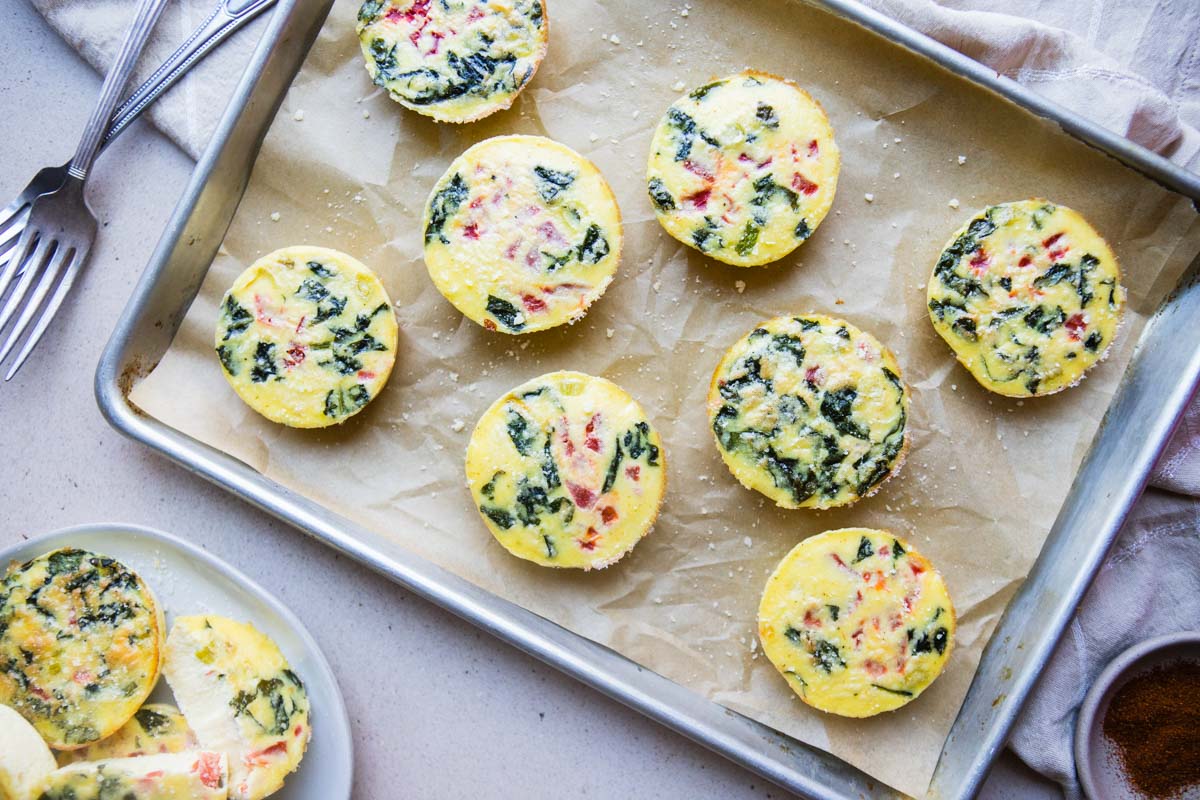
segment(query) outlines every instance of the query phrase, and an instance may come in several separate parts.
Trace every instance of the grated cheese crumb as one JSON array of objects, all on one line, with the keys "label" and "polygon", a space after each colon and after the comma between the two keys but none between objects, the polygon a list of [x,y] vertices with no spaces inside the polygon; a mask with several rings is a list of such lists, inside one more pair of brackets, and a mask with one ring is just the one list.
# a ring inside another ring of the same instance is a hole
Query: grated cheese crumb
[{"label": "grated cheese crumb", "polygon": [[869,203],[871,203],[874,201],[875,197],[873,193],[865,193],[864,196],[864,200]]},{"label": "grated cheese crumb", "polygon": [[746,288],[746,282],[742,280],[735,281],[735,287],[736,291],[740,294],[744,292]]},{"label": "grated cheese crumb", "polygon": [[609,328],[607,329],[606,330],[606,337],[612,339],[615,333],[615,329]]},{"label": "grated cheese crumb", "polygon": [[960,165],[964,165],[968,158],[964,155],[959,155],[957,158],[957,163]]},{"label": "grated cheese crumb", "polygon": [[461,432],[465,427],[465,422],[459,418],[455,418],[452,423],[451,426],[452,431],[456,433]]},{"label": "grated cheese crumb", "polygon": [[281,215],[279,211],[273,211],[270,215],[270,219],[274,222],[278,222],[281,218]]},{"label": "grated cheese crumb", "polygon": [[301,109],[296,111],[293,116],[293,119],[298,122],[303,121],[305,116],[305,112]]},{"label": "grated cheese crumb", "polygon": [[948,206],[953,209],[958,209],[960,206],[960,201],[956,198],[951,198],[948,203]]},{"label": "grated cheese crumb", "polygon": [[680,92],[686,88],[686,85],[681,79],[671,86],[673,91]]}]

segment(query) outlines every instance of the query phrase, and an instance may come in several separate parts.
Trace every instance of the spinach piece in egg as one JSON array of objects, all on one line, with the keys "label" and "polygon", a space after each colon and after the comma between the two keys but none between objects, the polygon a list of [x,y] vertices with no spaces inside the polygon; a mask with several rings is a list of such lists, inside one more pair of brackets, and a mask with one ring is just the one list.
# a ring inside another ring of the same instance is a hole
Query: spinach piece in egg
[{"label": "spinach piece in egg", "polygon": [[499,321],[512,331],[521,330],[524,326],[523,314],[512,303],[493,295],[489,295],[486,304],[486,312]]},{"label": "spinach piece in egg", "polygon": [[538,192],[545,203],[550,203],[557,198],[559,194],[569,188],[576,179],[576,173],[558,170],[538,165],[533,168]]},{"label": "spinach piece in egg", "polygon": [[430,205],[429,221],[426,227],[424,236],[427,243],[436,239],[445,245],[449,243],[445,237],[443,231],[445,224],[458,210],[461,205],[466,201],[469,194],[469,186],[459,173],[455,173],[447,184],[431,198]]}]

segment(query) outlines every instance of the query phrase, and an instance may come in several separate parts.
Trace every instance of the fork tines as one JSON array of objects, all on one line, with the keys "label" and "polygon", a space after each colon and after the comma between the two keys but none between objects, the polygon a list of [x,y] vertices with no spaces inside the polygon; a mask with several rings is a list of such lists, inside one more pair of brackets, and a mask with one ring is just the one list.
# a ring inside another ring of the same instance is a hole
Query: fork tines
[{"label": "fork tines", "polygon": [[[0,269],[0,365],[15,349],[16,353],[3,380],[10,380],[24,362],[45,331],[70,289],[90,249],[94,231],[86,232],[53,229],[54,208],[51,201],[48,214],[39,214],[37,204],[24,214],[29,218],[15,245],[5,253],[6,261]],[[38,200],[50,200],[47,195]]]}]

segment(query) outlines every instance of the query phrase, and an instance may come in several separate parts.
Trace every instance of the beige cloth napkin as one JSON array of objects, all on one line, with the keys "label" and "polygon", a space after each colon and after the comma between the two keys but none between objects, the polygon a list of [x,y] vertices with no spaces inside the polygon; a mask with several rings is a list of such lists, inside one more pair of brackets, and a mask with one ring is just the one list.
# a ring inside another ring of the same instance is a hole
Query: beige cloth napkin
[{"label": "beige cloth napkin", "polygon": [[[193,158],[197,158],[216,126],[253,50],[265,29],[271,15],[270,10],[248,24],[223,43],[145,113],[151,122]],[[71,47],[99,72],[106,72],[120,46],[138,5],[137,0],[29,0]],[[218,0],[173,0],[164,10],[126,94],[151,74],[217,7]]]},{"label": "beige cloth napkin", "polygon": [[[866,0],[866,4],[955,48],[1057,102],[1191,169],[1200,169],[1200,6],[1193,0],[1003,0]],[[1129,645],[1153,635],[1200,626],[1200,538],[1197,534],[1200,498],[1200,403],[1197,399],[1156,469],[1151,483],[1167,491],[1151,490],[1139,503],[1015,728],[1010,746],[1033,769],[1059,784],[1067,797],[1080,797],[1070,748],[1076,711],[1088,686],[1108,661]],[[236,35],[149,112],[153,123],[194,158],[203,149],[267,21],[264,16]],[[102,71],[110,63],[133,13],[135,0],[30,0],[54,28],[90,63]],[[206,17],[217,0],[177,0],[164,15],[146,55],[139,81]],[[1035,786],[1020,789],[1021,797],[1034,796]]]}]

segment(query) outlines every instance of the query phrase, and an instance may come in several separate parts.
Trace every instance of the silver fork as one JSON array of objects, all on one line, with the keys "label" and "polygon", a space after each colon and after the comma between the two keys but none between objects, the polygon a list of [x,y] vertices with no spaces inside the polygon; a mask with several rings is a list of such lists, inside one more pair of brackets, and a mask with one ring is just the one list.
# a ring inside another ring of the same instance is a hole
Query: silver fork
[{"label": "silver fork", "polygon": [[[274,4],[277,0],[219,0],[213,11],[175,52],[122,103],[112,113],[107,130],[96,151],[96,155],[105,148],[155,100],[174,85],[181,77],[213,49],[246,23]],[[17,258],[15,271],[8,269],[17,250],[14,246],[26,228],[34,201],[41,195],[62,187],[67,180],[68,168],[76,159],[69,164],[41,169],[27,187],[5,208],[0,210],[0,302],[13,279],[26,273],[29,262]],[[45,316],[45,323],[36,328],[19,355],[5,380],[12,377],[33,348],[62,299],[55,292],[57,302]],[[10,348],[10,344],[0,354],[1,362]],[[124,86],[116,86],[118,93]]]},{"label": "silver fork", "polygon": [[100,97],[72,159],[60,169],[42,170],[52,188],[36,197],[31,205],[26,226],[0,276],[0,298],[4,295],[21,265],[25,268],[14,290],[0,309],[0,336],[15,315],[16,321],[0,348],[0,364],[18,343],[29,326],[34,326],[4,380],[10,380],[41,336],[73,283],[91,248],[97,228],[96,219],[85,201],[84,184],[120,96],[167,0],[142,0],[115,61],[102,86]]}]

